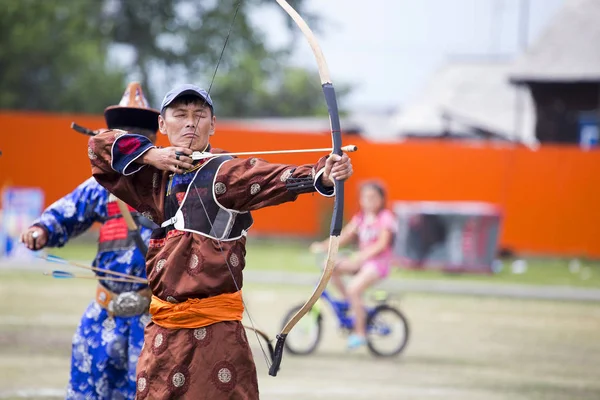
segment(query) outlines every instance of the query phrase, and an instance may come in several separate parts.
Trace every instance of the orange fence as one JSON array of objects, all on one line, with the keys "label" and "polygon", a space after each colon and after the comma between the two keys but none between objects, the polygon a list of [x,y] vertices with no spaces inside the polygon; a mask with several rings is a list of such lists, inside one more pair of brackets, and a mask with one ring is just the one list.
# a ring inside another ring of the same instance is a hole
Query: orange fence
[{"label": "orange fence", "polygon": [[[345,141],[359,146],[359,152],[352,155],[356,175],[347,182],[346,216],[357,211],[356,190],[360,181],[376,177],[387,183],[391,201],[404,200],[458,201],[469,200],[492,202],[501,206],[505,216],[500,244],[519,252],[600,257],[600,151],[585,152],[573,147],[545,146],[535,152],[525,148],[501,145],[414,141],[389,144],[369,142],[348,136]],[[28,113],[0,113],[1,134],[0,139],[0,185],[38,186],[44,189],[48,204],[66,194],[91,175],[87,156],[87,138],[68,129],[72,120],[93,129],[103,127],[102,116],[63,115]],[[260,234],[313,237],[324,231],[333,203],[316,195],[303,195],[297,202],[256,211],[253,232]],[[246,130],[236,125],[221,123],[212,141],[213,145],[231,151],[242,151],[324,147],[331,145],[329,134],[281,133]],[[316,161],[319,155],[272,155],[268,161],[297,164]],[[158,144],[167,145],[165,138],[161,137]]]}]

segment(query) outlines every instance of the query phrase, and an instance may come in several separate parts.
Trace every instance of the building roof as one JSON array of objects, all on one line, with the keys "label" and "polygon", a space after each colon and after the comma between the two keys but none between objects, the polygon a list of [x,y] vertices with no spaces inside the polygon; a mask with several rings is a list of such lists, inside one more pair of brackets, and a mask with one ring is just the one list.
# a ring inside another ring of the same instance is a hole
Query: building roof
[{"label": "building roof", "polygon": [[542,33],[538,39],[516,62],[510,74],[512,82],[547,82],[600,81],[600,47],[597,43],[600,39],[600,0],[565,0],[564,4]]},{"label": "building roof", "polygon": [[[487,132],[490,136],[532,145],[536,143],[534,130],[535,126],[535,119],[531,97],[525,89],[510,85],[508,74],[512,64],[507,60],[481,60],[449,61],[433,75],[425,88],[412,103],[408,103],[394,119],[394,127],[401,136],[440,136],[449,128],[454,136],[473,136],[473,132]],[[520,115],[523,119],[517,134],[516,119]],[[521,105],[517,114],[517,94],[521,96]]]}]

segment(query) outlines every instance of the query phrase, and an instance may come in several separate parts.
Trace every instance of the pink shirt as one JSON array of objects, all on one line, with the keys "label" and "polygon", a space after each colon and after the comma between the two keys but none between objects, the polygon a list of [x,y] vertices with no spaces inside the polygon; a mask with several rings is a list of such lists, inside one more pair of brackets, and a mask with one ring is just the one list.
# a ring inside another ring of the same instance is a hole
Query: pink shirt
[{"label": "pink shirt", "polygon": [[[384,209],[375,218],[367,218],[360,212],[352,218],[352,222],[357,225],[358,244],[360,249],[362,250],[376,242],[384,230],[388,230],[394,234],[397,230],[397,223],[395,215],[389,209]],[[392,255],[392,243],[390,243],[387,248],[374,257],[372,259],[378,259],[382,258],[389,259]]]}]

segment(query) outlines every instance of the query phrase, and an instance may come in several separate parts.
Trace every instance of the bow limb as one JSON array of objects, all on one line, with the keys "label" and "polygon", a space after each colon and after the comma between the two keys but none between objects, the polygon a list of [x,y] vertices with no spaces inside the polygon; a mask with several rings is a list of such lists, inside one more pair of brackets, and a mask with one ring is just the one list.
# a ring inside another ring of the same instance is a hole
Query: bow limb
[{"label": "bow limb", "polygon": [[95,136],[98,132],[98,131],[91,130],[75,123],[76,122],[72,122],[71,124],[71,128],[77,132],[81,133],[85,135],[91,136]]},{"label": "bow limb", "polygon": [[[243,325],[245,329],[253,331],[257,335],[261,337],[267,345],[268,347],[269,355],[272,362],[274,355],[274,349],[272,345],[272,341],[266,333],[252,326]],[[262,345],[261,348],[262,350]]]},{"label": "bow limb", "polygon": [[[325,266],[318,284],[310,297],[297,313],[288,321],[277,338],[272,366],[269,371],[270,376],[276,376],[279,369],[283,354],[284,343],[288,334],[297,323],[312,307],[320,297],[328,283],[335,267],[335,261],[339,246],[339,236],[341,231],[343,220],[344,192],[344,181],[335,180],[335,201],[331,224],[329,246]],[[341,131],[337,101],[334,88],[330,78],[329,71],[324,55],[313,33],[301,16],[284,0],[275,0],[285,10],[298,26],[309,43],[317,62],[319,74],[325,99],[327,104],[330,120],[333,148],[333,153],[342,156]]]},{"label": "bow limb", "polygon": [[142,253],[145,258],[148,250],[148,249],[143,239],[136,223],[129,209],[125,203],[121,200],[117,198],[117,204],[122,215],[126,223],[130,235],[132,235],[137,247]]}]

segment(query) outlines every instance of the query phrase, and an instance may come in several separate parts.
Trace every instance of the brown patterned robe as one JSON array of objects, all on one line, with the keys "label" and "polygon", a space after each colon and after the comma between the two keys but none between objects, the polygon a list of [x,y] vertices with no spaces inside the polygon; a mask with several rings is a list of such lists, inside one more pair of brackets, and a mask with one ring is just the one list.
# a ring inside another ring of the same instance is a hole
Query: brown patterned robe
[{"label": "brown patterned robe", "polygon": [[[145,342],[137,365],[137,399],[218,399],[259,399],[257,376],[252,354],[241,321],[227,321],[196,329],[166,329],[150,322],[145,331]],[[195,233],[172,230],[165,236],[163,228],[154,232],[147,257],[147,273],[150,288],[155,296],[170,302],[181,302],[191,298],[204,298],[224,293],[231,293],[238,290],[225,261],[226,256],[236,282],[241,290],[245,262],[245,237],[234,241],[220,242]],[[170,174],[147,165],[127,177],[118,172],[130,173],[140,165],[130,163],[150,147],[139,138],[135,140],[119,131],[108,131],[90,139],[89,153],[93,175],[99,183],[121,199],[159,224],[165,221],[164,208],[166,189]],[[325,164],[325,156],[315,165],[294,166],[268,163],[259,159],[234,159],[224,163],[218,172],[215,186],[219,185],[217,199],[224,207],[241,211],[249,211],[294,200],[299,195],[285,188],[288,177],[314,176]]]}]

